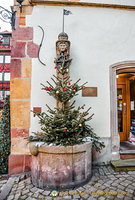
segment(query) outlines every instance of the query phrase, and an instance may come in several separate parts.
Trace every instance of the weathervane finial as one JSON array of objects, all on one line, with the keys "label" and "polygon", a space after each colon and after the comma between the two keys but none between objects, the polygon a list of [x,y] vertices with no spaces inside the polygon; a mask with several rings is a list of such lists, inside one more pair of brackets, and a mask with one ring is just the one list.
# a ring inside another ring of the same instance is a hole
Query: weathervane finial
[{"label": "weathervane finial", "polygon": [[63,23],[62,32],[64,32],[64,15],[68,15],[73,13],[72,12],[68,10],[63,9]]}]

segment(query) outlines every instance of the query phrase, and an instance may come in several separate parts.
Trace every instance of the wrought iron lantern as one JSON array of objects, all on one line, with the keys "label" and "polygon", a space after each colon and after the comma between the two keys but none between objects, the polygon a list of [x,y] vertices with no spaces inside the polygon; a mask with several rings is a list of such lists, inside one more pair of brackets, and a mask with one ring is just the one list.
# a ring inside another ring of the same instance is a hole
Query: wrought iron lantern
[{"label": "wrought iron lantern", "polygon": [[[14,29],[15,29],[15,22],[16,14],[16,10],[13,10],[13,8],[11,5],[11,11],[8,10],[1,6],[0,7],[0,19],[5,22],[8,23],[12,24],[11,25],[11,28]],[[17,0],[17,1],[19,4],[20,11],[22,12],[22,2],[25,0]]]}]

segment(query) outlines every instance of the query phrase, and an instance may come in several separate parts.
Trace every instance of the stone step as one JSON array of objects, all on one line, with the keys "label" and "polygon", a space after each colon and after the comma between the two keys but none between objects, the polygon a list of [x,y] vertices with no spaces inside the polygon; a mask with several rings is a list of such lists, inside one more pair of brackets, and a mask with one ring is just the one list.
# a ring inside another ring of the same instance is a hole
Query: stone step
[{"label": "stone step", "polygon": [[125,151],[120,151],[120,159],[124,160],[125,159],[135,159],[135,150],[127,150]]},{"label": "stone step", "polygon": [[117,161],[111,161],[111,164],[116,171],[126,170],[129,171],[135,171],[135,159],[127,159],[123,160],[121,159]]}]

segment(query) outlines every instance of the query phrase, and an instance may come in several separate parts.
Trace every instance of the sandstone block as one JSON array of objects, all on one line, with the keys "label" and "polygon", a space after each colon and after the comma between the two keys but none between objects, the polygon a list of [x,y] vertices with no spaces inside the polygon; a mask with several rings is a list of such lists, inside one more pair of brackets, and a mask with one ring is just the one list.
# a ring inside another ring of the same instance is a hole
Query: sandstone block
[{"label": "sandstone block", "polygon": [[28,137],[29,135],[29,129],[23,129],[11,128],[11,138],[22,137]]},{"label": "sandstone block", "polygon": [[27,49],[27,55],[32,58],[37,58],[38,57],[38,53],[39,47],[38,45],[33,43],[34,42],[28,42]]},{"label": "sandstone block", "polygon": [[21,137],[17,137],[19,138],[11,138],[11,153],[14,154],[18,155],[19,153],[19,155],[24,154],[30,155],[29,146],[29,144],[27,144],[27,140]]},{"label": "sandstone block", "polygon": [[[12,37],[16,39],[17,40],[32,40],[33,38],[33,28],[31,27],[18,27],[17,29],[12,32]],[[20,22],[21,24],[21,20],[24,18],[20,18],[19,24]]]},{"label": "sandstone block", "polygon": [[25,47],[26,43],[24,42],[16,42],[12,40],[11,47],[11,56],[14,57],[19,57],[22,58],[20,57],[25,57]]},{"label": "sandstone block", "polygon": [[20,128],[25,129],[29,128],[30,124],[30,102],[28,101],[12,101],[10,102],[11,110],[11,128]]},{"label": "sandstone block", "polygon": [[31,77],[31,72],[32,66],[31,59],[24,59],[22,62],[22,77]]},{"label": "sandstone block", "polygon": [[9,157],[9,175],[14,174],[18,174],[26,171],[30,171],[31,157],[30,155],[24,155],[26,154],[22,155],[15,155],[17,154],[13,155],[11,154]]},{"label": "sandstone block", "polygon": [[11,80],[13,78],[17,78],[21,77],[21,60],[19,59],[11,59],[11,69],[10,67]]},{"label": "sandstone block", "polygon": [[30,79],[11,79],[10,83],[11,99],[29,99],[30,97],[30,86],[31,82],[30,84]]}]

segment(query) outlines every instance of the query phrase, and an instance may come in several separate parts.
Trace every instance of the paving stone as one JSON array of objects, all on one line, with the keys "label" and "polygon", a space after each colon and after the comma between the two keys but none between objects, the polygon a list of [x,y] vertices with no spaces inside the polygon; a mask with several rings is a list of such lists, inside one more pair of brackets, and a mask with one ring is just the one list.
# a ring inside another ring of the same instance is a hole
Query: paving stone
[{"label": "paving stone", "polygon": [[28,196],[25,195],[21,196],[21,199],[26,199],[27,197]]},{"label": "paving stone", "polygon": [[105,200],[105,197],[99,197],[98,200]]},{"label": "paving stone", "polygon": [[45,196],[40,194],[38,197],[39,199],[43,199],[44,197]]},{"label": "paving stone", "polygon": [[83,192],[85,189],[82,187],[81,187],[76,190],[79,192]]},{"label": "paving stone", "polygon": [[135,186],[135,182],[131,184],[133,185],[134,186]]},{"label": "paving stone", "polygon": [[106,199],[108,200],[109,199],[114,199],[115,198],[114,195],[106,195]]},{"label": "paving stone", "polygon": [[90,188],[90,192],[95,192],[97,189],[98,188],[92,187]]},{"label": "paving stone", "polygon": [[80,197],[80,195],[76,194],[77,195],[73,195],[73,199],[79,199]]},{"label": "paving stone", "polygon": [[104,170],[100,168],[99,169],[99,174],[101,175],[105,175]]},{"label": "paving stone", "polygon": [[124,195],[120,194],[116,196],[119,198],[124,198]]},{"label": "paving stone", "polygon": [[37,198],[39,195],[38,193],[34,193],[33,196]]},{"label": "paving stone", "polygon": [[[85,200],[83,199],[92,200],[108,200],[113,199],[126,200],[135,200],[135,193],[134,195],[135,187],[135,174],[131,172],[132,173],[126,172],[123,173],[119,172],[115,173],[111,173],[111,169],[107,166],[97,166],[93,173],[98,173],[96,175],[94,174],[89,183],[77,189],[69,190],[60,192],[58,197],[54,198],[54,200],[62,200],[66,199]],[[9,196],[8,196],[7,200],[19,200],[23,199],[34,200],[40,200],[44,199],[48,200],[53,199],[50,195],[51,192],[40,189],[33,186],[30,181],[30,178],[25,179],[20,182],[17,181],[22,179],[20,179],[20,177],[25,178],[25,176],[15,176],[15,184],[14,184]],[[0,188],[2,187],[1,180],[0,182]],[[112,195],[109,195],[109,192],[113,192],[112,193]],[[103,171],[104,175],[101,173]],[[7,179],[6,181],[3,183],[6,183]],[[113,195],[114,192],[115,195]]]},{"label": "paving stone", "polygon": [[90,197],[86,200],[96,200],[96,198],[92,197]]},{"label": "paving stone", "polygon": [[131,176],[127,177],[128,180],[133,180],[135,179]]},{"label": "paving stone", "polygon": [[129,171],[128,174],[132,174],[135,175],[135,171]]},{"label": "paving stone", "polygon": [[128,186],[128,183],[123,182],[119,183],[124,186]]},{"label": "paving stone", "polygon": [[87,194],[83,194],[85,195],[82,195],[83,200],[84,199],[88,199],[89,195]]},{"label": "paving stone", "polygon": [[23,190],[22,193],[23,195],[29,193],[29,192],[28,188],[27,190]]},{"label": "paving stone", "polygon": [[64,200],[67,199],[72,199],[72,197],[70,196],[64,196]]},{"label": "paving stone", "polygon": [[33,200],[31,199],[33,198],[30,197],[26,198],[26,200]]},{"label": "paving stone", "polygon": [[119,184],[116,182],[114,182],[110,185],[115,186],[117,187]]},{"label": "paving stone", "polygon": [[126,188],[126,191],[130,193],[134,193],[134,190],[132,190],[128,188]]},{"label": "paving stone", "polygon": [[33,188],[29,190],[34,193],[35,191],[36,193],[37,189],[36,187]]},{"label": "paving stone", "polygon": [[119,189],[124,190],[125,188],[125,187],[119,184],[118,187]]},{"label": "paving stone", "polygon": [[7,199],[7,200],[11,200],[14,199],[14,195],[10,195]]},{"label": "paving stone", "polygon": [[129,200],[129,197],[124,197],[124,200]]},{"label": "paving stone", "polygon": [[50,193],[50,191],[45,191],[41,194],[48,196]]},{"label": "paving stone", "polygon": [[34,194],[31,192],[29,192],[28,195],[31,196]]}]

